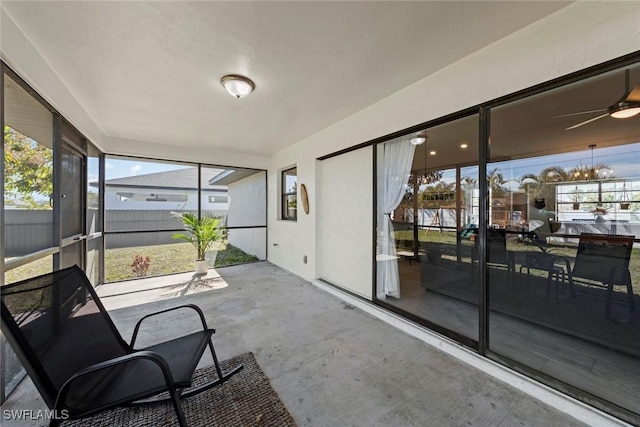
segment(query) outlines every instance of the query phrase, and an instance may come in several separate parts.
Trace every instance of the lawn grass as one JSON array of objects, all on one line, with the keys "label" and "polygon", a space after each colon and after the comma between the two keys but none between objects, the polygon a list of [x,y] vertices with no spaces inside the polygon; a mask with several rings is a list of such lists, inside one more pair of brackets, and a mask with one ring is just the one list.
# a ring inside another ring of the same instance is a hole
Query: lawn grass
[{"label": "lawn grass", "polygon": [[150,258],[149,268],[145,276],[155,276],[189,271],[194,269],[195,250],[191,244],[185,242],[163,245],[159,245],[119,248],[113,248],[105,250],[105,282],[110,282],[131,279],[137,277],[132,271],[131,265],[136,255]]},{"label": "lawn grass", "polygon": [[[194,271],[195,249],[191,244],[186,242],[161,245],[146,246],[127,248],[107,249],[105,255],[105,282],[110,282],[135,278],[131,266],[135,255],[150,256],[150,265],[146,276],[155,276],[190,271]],[[225,242],[216,247],[218,251],[214,267],[219,267],[255,261],[257,257],[246,253],[236,247]]]},{"label": "lawn grass", "polygon": [[48,273],[53,271],[53,256],[49,255],[30,263],[8,271],[5,274],[5,284],[13,283],[25,279]]},{"label": "lawn grass", "polygon": [[[132,265],[135,255],[150,256],[150,262],[146,277],[193,271],[194,269],[195,250],[191,244],[185,242],[162,245],[107,249],[105,253],[105,279],[107,283],[116,281],[133,279],[137,276],[132,272]],[[11,270],[5,272],[5,283],[11,283],[52,271],[53,257],[48,256]],[[233,245],[224,242],[219,244],[215,267],[220,267],[256,261],[257,257],[246,253]]]}]

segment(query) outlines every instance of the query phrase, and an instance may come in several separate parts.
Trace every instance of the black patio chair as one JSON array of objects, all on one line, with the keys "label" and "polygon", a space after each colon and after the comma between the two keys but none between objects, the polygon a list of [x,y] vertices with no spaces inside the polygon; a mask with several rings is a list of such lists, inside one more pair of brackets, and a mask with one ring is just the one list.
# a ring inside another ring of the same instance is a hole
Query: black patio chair
[{"label": "black patio chair", "polygon": [[[41,394],[46,404],[58,416],[50,421],[50,426],[58,425],[65,418],[74,419],[86,417],[119,406],[167,402],[173,404],[180,426],[187,426],[181,400],[224,382],[242,369],[241,365],[223,375],[210,337],[216,331],[208,328],[203,313],[197,306],[189,304],[150,314],[137,321],[130,345],[124,341],[83,271],[75,266],[1,287],[2,331]],[[141,323],[146,319],[178,309],[195,310],[203,329],[166,342],[139,349],[134,348]],[[196,387],[192,387],[192,376],[207,346],[210,349],[218,378]],[[169,393],[158,397],[153,397],[164,392]]]},{"label": "black patio chair", "polygon": [[614,286],[625,286],[627,294],[627,300],[630,316],[635,310],[635,299],[633,291],[631,274],[629,268],[635,236],[591,234],[581,233],[574,265],[569,277],[571,284],[578,282],[582,279],[589,285],[600,284],[606,288],[605,318],[613,320],[611,316]]},{"label": "black patio chair", "polygon": [[[509,284],[511,284],[513,275],[515,271],[515,261],[514,252],[507,250],[506,230],[491,228],[486,228],[486,238],[487,242],[486,247],[487,254],[486,255],[487,259],[486,263],[488,267],[503,268],[506,270]],[[479,261],[479,241],[477,231],[471,256],[472,263],[472,276],[475,281],[476,270],[473,265]]]}]

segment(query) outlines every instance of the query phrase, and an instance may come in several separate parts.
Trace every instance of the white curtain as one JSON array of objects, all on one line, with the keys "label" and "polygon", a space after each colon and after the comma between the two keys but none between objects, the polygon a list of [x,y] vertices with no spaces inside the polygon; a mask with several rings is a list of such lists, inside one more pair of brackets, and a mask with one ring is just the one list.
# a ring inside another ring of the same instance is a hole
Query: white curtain
[{"label": "white curtain", "polygon": [[384,299],[388,296],[399,298],[400,294],[398,262],[393,234],[393,227],[391,219],[391,214],[400,204],[403,198],[408,181],[414,156],[415,146],[410,143],[410,137],[406,136],[384,143],[381,148],[382,152],[382,168],[379,172],[378,179],[378,208],[382,210],[383,217],[378,216],[377,269],[377,299]]}]

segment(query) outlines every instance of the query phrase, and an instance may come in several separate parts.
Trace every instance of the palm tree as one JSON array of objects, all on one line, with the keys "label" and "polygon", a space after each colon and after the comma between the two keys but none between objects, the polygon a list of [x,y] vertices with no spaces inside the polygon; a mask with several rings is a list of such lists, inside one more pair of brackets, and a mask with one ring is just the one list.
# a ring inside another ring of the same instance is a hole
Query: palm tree
[{"label": "palm tree", "polygon": [[468,192],[474,190],[478,188],[478,181],[476,178],[468,177],[463,177],[461,181],[461,188],[463,192]]},{"label": "palm tree", "polygon": [[171,238],[183,240],[192,244],[195,248],[197,252],[197,261],[201,261],[205,260],[206,252],[212,249],[215,243],[223,240],[226,234],[225,228],[220,225],[220,219],[209,216],[205,216],[198,218],[195,214],[188,212],[175,212],[171,214],[182,221],[185,229],[186,233],[175,233]]},{"label": "palm tree", "polygon": [[570,175],[561,166],[551,166],[542,170],[537,174],[526,174],[520,177],[519,181],[520,185],[520,188],[525,190],[529,197],[541,198],[545,199],[547,207],[555,207],[555,190],[556,184],[571,180]]},{"label": "palm tree", "polygon": [[503,188],[506,181],[502,173],[501,173],[499,168],[495,168],[488,172],[487,178],[488,184],[493,198],[505,197],[507,193],[507,189]]}]

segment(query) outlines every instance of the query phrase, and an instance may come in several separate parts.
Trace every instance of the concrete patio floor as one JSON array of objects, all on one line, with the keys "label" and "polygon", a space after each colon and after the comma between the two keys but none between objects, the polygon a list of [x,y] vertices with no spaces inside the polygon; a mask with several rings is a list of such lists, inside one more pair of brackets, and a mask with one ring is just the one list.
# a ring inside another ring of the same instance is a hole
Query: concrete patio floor
[{"label": "concrete patio floor", "polygon": [[[219,358],[224,359],[243,352],[253,351],[259,364],[297,423],[303,426],[576,426],[584,424],[523,392],[449,355],[298,277],[267,262],[210,270],[209,277],[219,277],[206,284],[188,274],[107,285],[99,288],[104,302],[125,339],[130,337],[136,320],[146,313],[185,303],[195,303],[204,310],[209,326],[217,329],[214,341]],[[170,338],[194,326],[188,316],[178,314],[141,332],[149,341]],[[1,409],[46,409],[32,383],[26,378]],[[45,423],[2,419],[2,426],[37,426]],[[210,359],[204,358],[202,365],[210,364]]]}]

